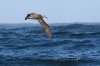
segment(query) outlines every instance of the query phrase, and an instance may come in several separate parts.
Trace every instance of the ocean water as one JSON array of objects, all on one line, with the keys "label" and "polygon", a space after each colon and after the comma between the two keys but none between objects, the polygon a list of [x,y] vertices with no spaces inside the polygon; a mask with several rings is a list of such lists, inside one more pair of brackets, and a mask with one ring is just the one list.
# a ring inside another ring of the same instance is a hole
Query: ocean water
[{"label": "ocean water", "polygon": [[50,26],[52,30],[53,38],[52,40],[48,40],[48,39],[45,32],[41,26],[37,26],[33,24],[34,25],[24,24],[1,24],[0,27],[0,66],[100,66],[100,25],[96,25],[76,24],[68,24],[50,25]]}]

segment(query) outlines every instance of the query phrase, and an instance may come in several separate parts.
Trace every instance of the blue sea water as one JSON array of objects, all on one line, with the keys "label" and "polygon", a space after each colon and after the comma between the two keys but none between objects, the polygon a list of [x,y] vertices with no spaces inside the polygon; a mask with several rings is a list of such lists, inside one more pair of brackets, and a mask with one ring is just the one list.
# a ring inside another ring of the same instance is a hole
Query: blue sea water
[{"label": "blue sea water", "polygon": [[68,24],[50,25],[50,26],[52,30],[53,38],[52,40],[48,40],[48,39],[45,32],[41,26],[38,26],[26,24],[1,24],[0,27],[0,66],[100,66],[100,25],[89,25],[83,24]]}]

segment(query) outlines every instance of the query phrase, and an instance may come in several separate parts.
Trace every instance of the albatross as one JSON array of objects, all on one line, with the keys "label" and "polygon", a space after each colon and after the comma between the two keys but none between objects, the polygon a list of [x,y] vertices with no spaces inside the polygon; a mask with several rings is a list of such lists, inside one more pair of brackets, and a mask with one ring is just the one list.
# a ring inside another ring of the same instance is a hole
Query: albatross
[{"label": "albatross", "polygon": [[46,32],[48,36],[49,39],[52,39],[52,35],[51,30],[49,26],[43,19],[43,18],[47,18],[48,19],[46,16],[36,13],[31,13],[27,14],[27,16],[25,18],[25,20],[29,19],[36,20],[39,22]]}]

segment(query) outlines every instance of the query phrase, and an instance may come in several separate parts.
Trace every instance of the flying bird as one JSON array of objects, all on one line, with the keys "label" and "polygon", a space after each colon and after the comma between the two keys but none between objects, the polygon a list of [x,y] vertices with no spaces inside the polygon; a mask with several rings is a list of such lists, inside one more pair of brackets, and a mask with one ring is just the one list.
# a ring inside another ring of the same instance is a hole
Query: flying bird
[{"label": "flying bird", "polygon": [[47,18],[48,19],[47,17],[40,14],[35,13],[31,13],[27,14],[27,16],[25,18],[26,21],[28,19],[37,20],[45,30],[47,34],[49,39],[52,39],[52,35],[51,30],[49,26],[43,19],[43,18]]}]

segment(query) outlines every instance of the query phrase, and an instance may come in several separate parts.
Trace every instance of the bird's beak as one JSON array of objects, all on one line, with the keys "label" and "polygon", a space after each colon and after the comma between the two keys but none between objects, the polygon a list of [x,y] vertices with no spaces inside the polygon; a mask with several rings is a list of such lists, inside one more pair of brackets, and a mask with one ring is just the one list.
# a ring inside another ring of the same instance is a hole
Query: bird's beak
[{"label": "bird's beak", "polygon": [[25,20],[27,20],[28,19],[26,15]]}]

